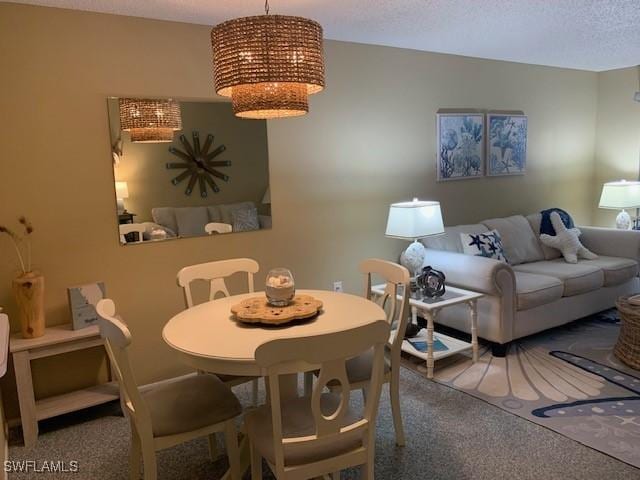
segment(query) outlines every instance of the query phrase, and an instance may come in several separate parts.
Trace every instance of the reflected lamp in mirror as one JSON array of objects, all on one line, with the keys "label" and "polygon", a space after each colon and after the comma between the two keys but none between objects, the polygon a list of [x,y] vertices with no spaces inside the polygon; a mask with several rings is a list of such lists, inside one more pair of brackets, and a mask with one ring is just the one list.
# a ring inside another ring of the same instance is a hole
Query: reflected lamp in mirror
[{"label": "reflected lamp in mirror", "polygon": [[632,224],[630,215],[626,211],[626,209],[633,208],[640,208],[640,181],[631,181],[622,180],[612,182],[604,183],[599,204],[599,208],[606,209],[621,210],[616,219],[616,228],[626,230],[631,229]]},{"label": "reflected lamp in mirror", "polygon": [[115,187],[117,203],[117,209],[118,215],[125,214],[126,210],[124,203],[124,199],[128,198],[129,194],[127,182],[121,181],[115,181]]},{"label": "reflected lamp in mirror", "polygon": [[408,269],[413,276],[422,268],[425,256],[425,247],[417,240],[426,237],[444,233],[444,226],[439,202],[433,201],[421,201],[414,197],[413,201],[397,203],[390,205],[385,236],[395,238],[414,241],[401,255],[400,263]]},{"label": "reflected lamp in mirror", "polygon": [[131,142],[138,143],[165,143],[173,141],[174,132],[182,129],[180,103],[172,99],[149,99],[119,98],[119,113],[121,130],[130,134]]}]

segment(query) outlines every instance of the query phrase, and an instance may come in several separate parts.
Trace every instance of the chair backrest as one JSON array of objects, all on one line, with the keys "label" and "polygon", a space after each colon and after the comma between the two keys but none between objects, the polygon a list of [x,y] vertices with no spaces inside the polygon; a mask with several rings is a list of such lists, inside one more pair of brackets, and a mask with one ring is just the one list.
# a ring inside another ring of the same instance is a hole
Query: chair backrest
[{"label": "chair backrest", "polygon": [[128,243],[124,237],[124,236],[131,233],[138,233],[138,240],[135,242],[143,242],[143,235],[146,230],[145,225],[138,223],[130,223],[126,224],[119,224],[119,231],[122,243]]},{"label": "chair backrest", "polygon": [[116,310],[114,302],[110,299],[103,299],[98,302],[96,309],[98,316],[98,323],[101,336],[104,340],[107,353],[114,373],[120,386],[121,398],[121,404],[136,425],[140,434],[145,433],[151,436],[151,418],[146,404],[141,396],[132,371],[128,355],[128,348],[131,342],[131,335],[129,329],[120,318],[116,317]]},{"label": "chair backrest", "polygon": [[[276,476],[284,470],[284,459],[288,450],[303,446],[312,450],[340,440],[346,435],[363,439],[363,449],[373,448],[376,418],[381,390],[384,367],[384,349],[389,336],[389,327],[387,321],[379,320],[370,324],[340,332],[300,338],[279,339],[268,342],[257,348],[255,355],[256,362],[266,371],[269,382],[269,388],[276,470]],[[319,369],[319,374],[309,399],[314,419],[315,433],[304,437],[283,438],[279,375],[310,371]],[[373,348],[374,352],[373,367],[370,385],[362,418],[345,426],[344,418],[349,408],[350,388],[346,368],[346,360]],[[341,397],[336,412],[323,412],[321,408],[321,399],[323,391],[332,380],[338,381],[341,387],[332,389]]]},{"label": "chair backrest", "polygon": [[254,274],[258,272],[259,266],[255,260],[247,258],[240,258],[227,260],[211,262],[189,266],[183,268],[178,272],[177,279],[178,285],[183,288],[186,308],[191,308],[194,304],[191,289],[191,282],[198,280],[202,280],[209,281],[210,285],[209,290],[209,300],[213,300],[219,292],[224,296],[230,296],[229,292],[224,279],[236,273],[241,272],[247,273],[248,291],[251,294],[254,290]]},{"label": "chair backrest", "polygon": [[[384,260],[371,258],[363,261],[359,264],[359,271],[366,275],[365,297],[377,303],[387,311],[387,320],[390,325],[396,324],[397,331],[393,342],[390,346],[392,361],[398,361],[401,354],[401,348],[410,313],[409,301],[410,295],[410,273],[406,268],[398,264]],[[372,283],[372,278],[375,274],[380,277],[386,282],[385,293],[374,299],[371,291]]]},{"label": "chair backrest", "polygon": [[205,225],[205,232],[210,235],[214,233],[222,234],[227,233],[232,233],[232,225],[225,223],[212,222]]}]

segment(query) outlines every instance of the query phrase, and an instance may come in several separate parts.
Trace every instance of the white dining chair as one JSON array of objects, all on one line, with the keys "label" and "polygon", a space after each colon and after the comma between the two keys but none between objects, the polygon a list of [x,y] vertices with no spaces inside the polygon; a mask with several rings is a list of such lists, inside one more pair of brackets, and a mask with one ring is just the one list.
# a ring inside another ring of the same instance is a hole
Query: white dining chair
[{"label": "white dining chair", "polygon": [[[300,338],[278,339],[263,344],[256,350],[255,359],[268,376],[269,403],[247,413],[246,424],[250,443],[252,480],[262,479],[262,458],[266,460],[277,480],[304,479],[332,474],[334,480],[338,478],[342,469],[363,465],[363,478],[374,479],[375,425],[381,389],[384,364],[384,349],[389,337],[389,327],[386,321],[380,320],[367,325],[334,333]],[[350,387],[346,367],[347,358],[372,350],[372,373],[367,397],[363,409],[355,410],[350,404]],[[287,399],[281,398],[279,376],[313,370],[318,368],[319,375],[310,396]],[[333,392],[324,392],[330,382],[336,378],[342,388]]]},{"label": "white dining chair", "polygon": [[115,315],[116,311],[114,301],[104,298],[96,306],[99,328],[109,358],[120,387],[121,401],[125,415],[129,418],[132,433],[130,459],[130,479],[140,479],[140,460],[142,459],[144,480],[155,480],[157,475],[156,452],[201,437],[208,437],[210,444],[215,441],[216,432],[224,432],[232,480],[241,479],[240,460],[235,419],[243,412],[239,401],[227,386],[214,375],[195,375],[145,388],[139,389],[135,381],[128,356],[128,348],[131,342],[131,334],[124,322]]},{"label": "white dining chair", "polygon": [[[144,241],[143,236],[146,230],[145,225],[138,223],[129,223],[127,224],[120,224],[119,227],[120,239],[122,243],[140,243]],[[133,242],[127,242],[125,236],[131,233],[137,233],[138,235],[137,240]]]},{"label": "white dining chair", "polygon": [[210,235],[216,233],[220,234],[231,233],[232,231],[232,225],[226,223],[210,222],[205,225],[205,232]]},{"label": "white dining chair", "polygon": [[[247,292],[254,293],[254,274],[259,271],[259,265],[255,260],[247,258],[238,258],[193,265],[182,268],[178,273],[177,278],[178,285],[183,288],[186,309],[194,306],[194,301],[191,289],[191,284],[196,281],[209,281],[209,301],[214,300],[219,294],[226,297],[230,296],[225,279],[237,273],[247,273]],[[235,386],[252,381],[252,404],[257,406],[258,396],[258,379],[254,377],[248,377],[229,375],[218,375],[220,379],[230,386]]]},{"label": "white dining chair", "polygon": [[[386,356],[383,383],[389,383],[392,412],[397,445],[405,446],[405,439],[401,412],[399,388],[401,348],[410,312],[409,300],[410,290],[409,286],[410,278],[409,271],[404,267],[395,263],[378,259],[366,259],[359,264],[359,271],[366,275],[365,297],[379,304],[387,313],[387,323],[396,329],[396,334],[393,341],[389,343]],[[347,371],[352,389],[360,389],[366,398],[371,369],[371,351],[348,360],[347,365]],[[386,282],[386,286],[384,295],[373,297],[371,291],[372,275],[376,275]],[[305,375],[305,392],[309,391],[313,381],[313,375]]]}]

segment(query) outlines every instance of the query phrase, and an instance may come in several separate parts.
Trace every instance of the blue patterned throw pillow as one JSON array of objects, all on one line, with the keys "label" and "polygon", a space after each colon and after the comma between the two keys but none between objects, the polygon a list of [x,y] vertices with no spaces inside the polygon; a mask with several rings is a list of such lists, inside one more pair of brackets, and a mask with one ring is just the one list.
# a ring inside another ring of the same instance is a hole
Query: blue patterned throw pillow
[{"label": "blue patterned throw pillow", "polygon": [[463,247],[463,251],[465,254],[495,259],[507,263],[501,237],[497,230],[492,230],[488,232],[475,234],[460,233],[461,242]]},{"label": "blue patterned throw pillow", "polygon": [[237,210],[232,212],[233,228],[233,232],[237,232],[259,230],[260,228],[258,216],[256,208],[249,208],[247,209],[243,209]]}]

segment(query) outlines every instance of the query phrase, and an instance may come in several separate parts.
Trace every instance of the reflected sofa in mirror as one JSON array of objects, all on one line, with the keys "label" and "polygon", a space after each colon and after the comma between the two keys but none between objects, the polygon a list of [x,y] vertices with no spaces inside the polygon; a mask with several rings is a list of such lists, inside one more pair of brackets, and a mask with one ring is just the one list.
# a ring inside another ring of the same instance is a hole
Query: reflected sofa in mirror
[{"label": "reflected sofa in mirror", "polygon": [[243,120],[233,115],[231,104],[226,102],[139,98],[125,98],[109,97],[107,101],[113,163],[117,234],[122,245],[132,245],[197,236],[213,236],[271,228],[269,176],[266,120]]}]

